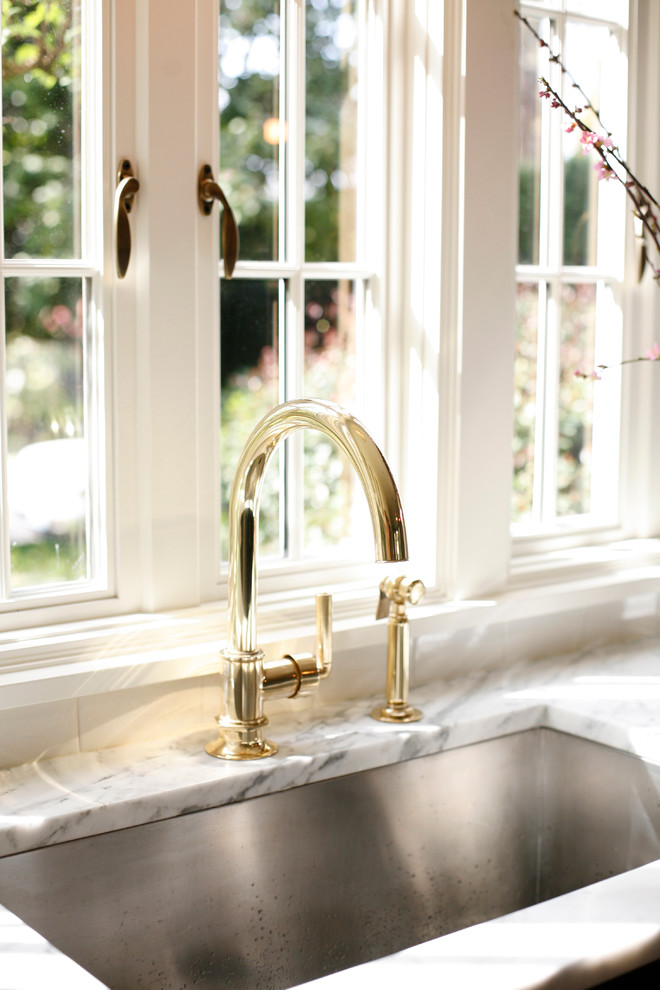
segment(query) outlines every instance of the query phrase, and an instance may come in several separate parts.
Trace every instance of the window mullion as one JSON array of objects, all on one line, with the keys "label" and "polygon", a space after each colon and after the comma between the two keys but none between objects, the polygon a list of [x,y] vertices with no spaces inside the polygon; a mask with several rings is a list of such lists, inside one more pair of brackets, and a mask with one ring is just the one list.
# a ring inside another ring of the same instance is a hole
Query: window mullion
[{"label": "window mullion", "polygon": [[[305,4],[299,0],[288,0],[285,68],[286,78],[283,87],[287,93],[288,128],[287,191],[284,214],[287,231],[286,241],[287,247],[286,261],[292,269],[287,280],[287,285],[283,340],[280,348],[284,358],[282,366],[284,377],[282,398],[289,400],[301,397],[304,368],[304,277],[302,272],[305,254],[305,231],[304,200],[300,193],[305,181],[305,97],[306,75],[305,57],[306,43]],[[283,450],[284,505],[282,514],[285,519],[284,543],[287,557],[298,560],[302,554],[304,509],[303,488],[303,437],[297,432],[287,440]]]},{"label": "window mullion", "polygon": [[[285,540],[286,554],[291,559],[300,559],[303,547],[303,530],[304,510],[303,487],[303,435],[298,431],[287,439],[284,448],[285,505],[286,521]],[[302,393],[302,381],[304,370],[304,279],[301,272],[290,277],[286,310],[285,355],[285,395],[287,399],[301,398]]]},{"label": "window mullion", "polygon": [[[561,284],[558,274],[562,270],[563,258],[564,175],[562,148],[562,115],[549,106],[548,101],[543,101],[544,135],[541,172],[544,190],[542,204],[541,263],[550,276],[543,284],[544,305],[539,304],[538,354],[540,363],[538,378],[542,383],[542,400],[539,404],[540,415],[537,421],[537,436],[541,439],[535,455],[534,520],[543,525],[555,519],[558,472],[558,443],[561,318]],[[550,28],[550,37],[561,38],[563,48],[564,18],[556,14]],[[549,66],[550,78],[555,89],[561,90],[561,71],[555,63]]]},{"label": "window mullion", "polygon": [[136,246],[134,274],[137,298],[137,348],[141,377],[138,386],[137,458],[142,540],[144,605],[151,610],[197,603],[200,593],[199,487],[201,450],[200,411],[204,420],[214,401],[200,375],[200,366],[208,366],[210,322],[205,318],[204,299],[195,304],[200,284],[212,287],[217,263],[211,223],[197,207],[195,193],[200,161],[213,161],[213,127],[203,127],[190,108],[196,106],[195,78],[206,79],[207,60],[218,56],[209,33],[203,47],[198,37],[196,16],[181,18],[178,5],[169,0],[158,5],[138,5],[139,40],[144,46],[144,57],[138,60],[138,89],[144,97],[142,116],[138,115],[136,151],[142,178],[133,234]]},{"label": "window mullion", "polygon": [[299,191],[304,187],[305,175],[305,18],[304,3],[297,0],[288,0],[288,8],[286,56],[286,81],[288,117],[288,164],[287,198],[285,209],[287,232],[287,262],[297,268],[304,263],[304,201]]}]

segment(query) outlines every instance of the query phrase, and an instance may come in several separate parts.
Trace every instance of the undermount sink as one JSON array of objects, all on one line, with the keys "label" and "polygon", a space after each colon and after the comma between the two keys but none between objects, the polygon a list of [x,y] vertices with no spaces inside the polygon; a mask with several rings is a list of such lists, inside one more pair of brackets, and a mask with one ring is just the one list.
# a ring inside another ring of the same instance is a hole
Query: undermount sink
[{"label": "undermount sink", "polygon": [[390,766],[312,784],[234,804],[68,842],[0,859],[0,901],[113,990],[178,990],[185,987],[261,990],[286,988],[534,904],[660,858],[660,768],[615,750],[547,729],[537,729]]}]

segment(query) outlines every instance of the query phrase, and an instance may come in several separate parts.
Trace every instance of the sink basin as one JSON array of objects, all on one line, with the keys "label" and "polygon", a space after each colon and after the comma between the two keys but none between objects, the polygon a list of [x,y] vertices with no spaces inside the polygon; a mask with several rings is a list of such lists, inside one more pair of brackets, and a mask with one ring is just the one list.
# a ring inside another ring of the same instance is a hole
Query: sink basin
[{"label": "sink basin", "polygon": [[260,990],[286,988],[522,908],[660,858],[660,768],[618,751],[547,729],[538,729],[229,805],[0,858],[0,901],[113,990],[178,990],[185,987]]}]

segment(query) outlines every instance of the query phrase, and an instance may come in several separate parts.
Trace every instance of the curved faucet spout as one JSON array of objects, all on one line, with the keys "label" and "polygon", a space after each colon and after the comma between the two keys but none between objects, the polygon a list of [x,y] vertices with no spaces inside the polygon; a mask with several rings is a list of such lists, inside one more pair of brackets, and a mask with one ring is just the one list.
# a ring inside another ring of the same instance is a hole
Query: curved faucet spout
[{"label": "curved faucet spout", "polygon": [[322,400],[312,399],[287,402],[275,408],[260,421],[247,441],[236,470],[230,500],[229,567],[229,651],[249,655],[256,651],[257,533],[260,495],[264,473],[270,458],[281,441],[294,431],[305,428],[318,430],[330,439],[350,460],[364,488],[371,516],[377,561],[402,561],[408,558],[407,538],[402,509],[396,485],[382,452],[359,421],[336,405]]}]

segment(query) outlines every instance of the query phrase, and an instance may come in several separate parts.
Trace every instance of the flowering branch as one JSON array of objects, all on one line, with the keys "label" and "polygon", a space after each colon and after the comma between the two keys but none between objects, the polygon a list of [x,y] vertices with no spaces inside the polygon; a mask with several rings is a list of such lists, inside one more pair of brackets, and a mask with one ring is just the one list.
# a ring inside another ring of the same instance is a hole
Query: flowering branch
[{"label": "flowering branch", "polygon": [[[560,58],[540,36],[526,17],[514,9],[514,14],[534,36],[541,48],[547,49],[549,61],[557,66],[572,88],[579,94],[581,105],[570,107],[545,77],[540,78],[541,89],[539,93],[540,98],[549,100],[552,108],[560,109],[569,120],[565,129],[568,134],[579,130],[579,139],[585,154],[593,150],[599,157],[594,166],[599,181],[613,179],[623,186],[633,205],[633,214],[639,225],[642,256],[640,274],[646,262],[652,267],[654,281],[660,286],[660,268],[652,263],[647,250],[647,235],[660,258],[660,204],[634,173],[613,141],[611,132],[605,127],[599,112],[562,62]],[[616,366],[660,360],[660,345],[656,341],[644,356],[622,360]],[[601,364],[592,372],[574,371],[574,377],[581,379],[601,380],[601,371],[608,370],[611,366]],[[580,115],[586,111],[592,114],[602,133],[597,132],[583,121]]]},{"label": "flowering branch", "polygon": [[[660,259],[660,204],[634,173],[613,141],[611,132],[606,129],[598,111],[564,65],[558,55],[552,52],[547,42],[543,40],[526,17],[514,10],[514,14],[536,38],[540,47],[548,50],[550,62],[556,64],[573,89],[579,94],[582,105],[571,108],[544,76],[540,78],[541,89],[538,96],[550,100],[551,107],[560,109],[568,119],[567,132],[579,131],[584,153],[594,151],[599,159],[594,166],[599,180],[616,180],[623,186],[633,205],[633,214],[641,226],[641,233],[643,259],[651,265],[654,280],[660,285],[660,268],[652,263],[647,250],[645,235],[651,240]],[[580,115],[589,110],[594,116],[603,133],[596,132],[583,121]],[[646,357],[632,360],[647,360]]]},{"label": "flowering branch", "polygon": [[[615,365],[617,367],[630,364],[642,362],[656,361],[660,360],[660,344],[656,342],[647,350],[646,355],[622,360]],[[578,370],[573,371],[574,377],[580,379],[601,380],[602,376],[600,372],[608,370],[612,366],[601,364],[593,371],[588,373]]]}]

